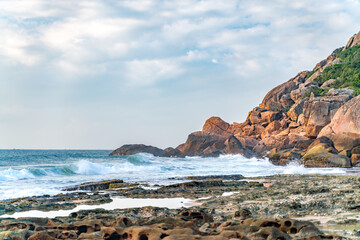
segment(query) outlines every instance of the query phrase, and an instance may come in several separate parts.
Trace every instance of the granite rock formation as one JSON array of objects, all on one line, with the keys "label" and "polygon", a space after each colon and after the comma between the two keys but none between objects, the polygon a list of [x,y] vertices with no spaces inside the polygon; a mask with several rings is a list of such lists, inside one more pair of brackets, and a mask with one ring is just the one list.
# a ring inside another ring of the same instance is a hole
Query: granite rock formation
[{"label": "granite rock formation", "polygon": [[[273,163],[286,165],[289,161],[298,160],[312,167],[330,167],[335,166],[350,167],[360,162],[360,137],[360,96],[354,97],[360,93],[360,81],[357,77],[360,73],[357,67],[360,63],[360,32],[349,39],[346,46],[335,50],[331,55],[317,64],[312,71],[302,71],[293,78],[269,91],[259,106],[250,111],[244,123],[229,124],[218,117],[211,117],[205,122],[202,131],[191,133],[185,143],[172,150],[172,156],[217,156],[221,154],[241,154],[249,158],[255,156],[269,157],[271,159],[278,159]],[[326,137],[331,143],[322,143],[314,147],[313,142],[317,142],[318,137]],[[134,153],[144,150],[142,147],[135,151],[122,151],[116,150],[112,155]],[[355,71],[354,76],[349,76],[344,73],[350,70],[345,68],[351,65],[351,71]],[[164,152],[158,149],[156,153],[145,151],[158,156],[164,156]]]}]

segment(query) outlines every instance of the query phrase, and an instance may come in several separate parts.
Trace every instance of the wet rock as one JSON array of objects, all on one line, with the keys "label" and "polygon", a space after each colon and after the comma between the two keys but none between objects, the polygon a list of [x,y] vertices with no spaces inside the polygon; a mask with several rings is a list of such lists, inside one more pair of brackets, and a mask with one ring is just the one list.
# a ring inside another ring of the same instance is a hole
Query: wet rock
[{"label": "wet rock", "polygon": [[166,153],[165,152],[165,151],[159,148],[142,144],[126,144],[128,145],[124,145],[110,153],[110,156],[123,155],[133,155],[139,153],[149,153],[154,155],[155,156],[160,156]]},{"label": "wet rock", "polygon": [[115,179],[111,180],[108,180],[100,182],[89,182],[74,186],[62,189],[63,191],[67,191],[84,190],[91,190],[89,191],[100,190],[109,189],[109,188],[111,184],[115,184],[124,183],[123,180]]},{"label": "wet rock", "polygon": [[226,154],[240,154],[248,158],[250,158],[254,156],[255,154],[250,150],[243,147],[241,143],[235,136],[231,135],[225,142],[225,146],[224,151]]},{"label": "wet rock", "polygon": [[160,156],[164,157],[183,157],[183,156],[180,150],[175,148],[170,147],[163,150],[166,152]]},{"label": "wet rock", "polygon": [[244,219],[251,218],[252,214],[250,210],[245,208],[243,209],[241,209],[237,211],[234,213],[234,217],[237,218]]},{"label": "wet rock", "polygon": [[335,134],[329,135],[329,138],[333,141],[334,145],[334,146],[338,151],[349,150],[351,151],[354,147],[359,146],[360,146],[360,137],[356,136],[358,135],[345,134],[339,133],[341,134]]},{"label": "wet rock", "polygon": [[326,137],[320,137],[316,139],[315,139],[308,148],[306,153],[305,155],[309,154],[318,153],[332,153],[337,154],[338,152],[334,147],[332,140]]},{"label": "wet rock", "polygon": [[185,179],[192,180],[240,180],[244,179],[244,176],[242,175],[208,175],[206,176],[194,176],[188,177]]},{"label": "wet rock", "polygon": [[305,167],[333,167],[348,168],[352,167],[351,162],[351,160],[347,157],[342,155],[329,153],[325,153],[321,152],[322,153],[313,153],[305,155],[302,159]]},{"label": "wet rock", "polygon": [[360,154],[352,154],[351,156],[351,160],[352,166],[356,167],[360,167]]},{"label": "wet rock", "polygon": [[181,148],[177,147],[182,153],[183,154],[187,156],[217,156],[221,153],[220,149],[221,150],[225,148],[225,144],[224,143],[226,139],[223,137],[219,135],[211,134],[206,134],[202,132],[194,132],[189,135],[187,140],[185,144],[181,146]]}]

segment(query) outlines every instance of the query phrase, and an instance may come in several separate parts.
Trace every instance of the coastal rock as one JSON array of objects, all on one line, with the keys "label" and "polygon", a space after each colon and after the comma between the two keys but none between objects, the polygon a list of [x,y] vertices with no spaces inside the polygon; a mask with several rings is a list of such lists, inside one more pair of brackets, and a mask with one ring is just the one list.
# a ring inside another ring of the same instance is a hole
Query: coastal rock
[{"label": "coastal rock", "polygon": [[220,135],[211,134],[207,134],[203,132],[194,132],[189,135],[187,140],[184,145],[179,146],[177,149],[187,156],[217,156],[220,154],[220,150],[224,149],[225,147],[224,141],[227,139]]},{"label": "coastal rock", "polygon": [[344,88],[340,89],[331,88],[326,94],[326,96],[334,96],[345,95],[352,96],[352,95],[354,91],[354,90],[348,88]]},{"label": "coastal rock", "polygon": [[261,138],[263,139],[269,136],[273,133],[281,128],[281,125],[279,121],[274,121],[270,123],[264,130],[261,134]]},{"label": "coastal rock", "polygon": [[250,150],[243,147],[241,143],[235,136],[231,135],[225,142],[225,143],[226,146],[224,150],[226,154],[240,154],[248,158],[253,157],[254,155],[254,153]]},{"label": "coastal rock", "polygon": [[330,86],[337,80],[333,79],[330,79],[326,81],[321,85],[320,89],[321,88],[322,89],[326,89],[330,88]]},{"label": "coastal rock", "polygon": [[290,151],[289,149],[283,150],[279,150],[275,148],[274,148],[266,155],[273,164],[276,165],[284,166],[291,162],[291,161],[295,161],[301,159],[302,155],[299,152],[299,150],[291,149]]},{"label": "coastal rock", "polygon": [[360,45],[360,31],[358,34],[354,34],[349,40],[345,48],[343,49],[345,49],[356,46]]},{"label": "coastal rock", "polygon": [[270,110],[277,111],[285,107],[291,106],[295,102],[291,99],[290,95],[291,91],[297,89],[299,84],[304,82],[306,76],[308,72],[304,70],[304,72],[299,73],[296,77],[274,88],[266,94],[261,104],[260,103],[260,108],[262,108]]},{"label": "coastal rock", "polygon": [[[300,155],[305,155],[327,153],[336,154],[340,153],[346,157],[352,157],[352,149],[360,144],[360,97],[353,98],[353,94],[358,94],[358,88],[348,79],[342,79],[336,69],[343,71],[340,65],[347,64],[342,51],[348,48],[360,45],[360,32],[351,38],[345,48],[339,48],[332,52],[328,57],[317,64],[311,72],[305,71],[301,72],[286,82],[275,87],[267,93],[259,106],[252,109],[243,123],[236,123],[230,124],[217,117],[211,117],[205,123],[201,131],[190,134],[186,142],[175,148],[169,148],[165,150],[157,149],[154,155],[168,157],[201,156],[218,156],[222,154],[242,154],[248,157],[253,154],[260,156],[265,156],[269,150],[275,149],[282,152],[281,156],[288,156],[290,161]],[[128,150],[118,150],[119,154],[132,154],[140,152],[149,152],[154,150],[143,149],[138,146],[132,148],[128,146]],[[332,144],[316,141],[311,147],[312,141],[323,136],[333,140]],[[357,52],[359,48],[355,48],[347,52]],[[350,58],[354,62],[352,65],[358,64],[358,60]],[[331,68],[336,70],[326,71]]]},{"label": "coastal rock", "polygon": [[317,88],[318,88],[318,84],[315,82],[307,82],[305,83],[299,84],[299,87],[296,89],[291,91],[290,94],[291,99],[295,102],[299,102],[298,101],[303,99],[305,95],[306,94]]},{"label": "coastal rock", "polygon": [[115,184],[124,183],[123,180],[115,179],[113,180],[107,180],[99,182],[89,182],[74,186],[62,189],[63,191],[67,191],[84,190],[88,190],[92,191],[99,190],[109,189],[109,188],[111,184]]},{"label": "coastal rock", "polygon": [[259,115],[261,115],[261,119],[266,122],[269,123],[273,122],[274,121],[279,120],[281,119],[281,115],[280,112],[276,111],[264,111]]},{"label": "coastal rock", "polygon": [[235,136],[241,143],[244,148],[251,150],[253,150],[253,149],[259,142],[260,141],[255,138],[256,137],[249,136],[235,135]]},{"label": "coastal rock", "polygon": [[291,146],[289,146],[290,142],[290,140],[288,136],[280,135],[281,134],[277,135],[272,135],[262,140],[254,147],[254,151],[257,152],[263,153],[270,150],[274,148],[283,149],[291,148]]},{"label": "coastal rock", "polygon": [[304,106],[304,115],[306,126],[306,136],[312,138],[316,138],[320,132],[326,125],[330,123],[338,109],[351,99],[351,96],[347,95],[341,95],[337,96],[331,96],[317,97],[311,100],[305,101]]},{"label": "coastal rock", "polygon": [[341,155],[337,154],[327,153],[322,152],[320,153],[313,153],[305,155],[302,159],[305,167],[332,167],[349,168],[353,165],[351,165],[351,161],[348,157]]},{"label": "coastal rock", "polygon": [[266,112],[266,109],[261,108],[257,107],[250,111],[247,117],[247,120],[252,124],[258,124],[266,121],[266,117],[264,115],[264,118],[261,117],[262,112]]},{"label": "coastal rock", "polygon": [[333,134],[338,134],[342,133],[347,134],[347,133],[351,134],[360,135],[360,95],[348,101],[342,106],[338,110],[332,119],[330,124],[325,127],[319,134],[319,136],[325,136]]},{"label": "coastal rock", "polygon": [[352,154],[351,157],[351,161],[353,166],[356,167],[360,167],[360,154]]},{"label": "coastal rock", "polygon": [[203,127],[202,132],[206,134],[216,134],[225,137],[225,138],[230,136],[232,133],[231,129],[230,124],[222,120],[221,118],[217,117],[210,117],[205,123]]},{"label": "coastal rock", "polygon": [[287,114],[292,121],[297,121],[299,116],[299,115],[303,113],[304,101],[305,100],[301,100],[297,102],[290,108],[290,109],[287,113]]},{"label": "coastal rock", "polygon": [[345,134],[342,133],[338,134],[333,134],[328,137],[333,141],[334,145],[334,146],[339,152],[345,150],[350,150],[350,151],[355,147],[360,145],[360,136],[349,134]]},{"label": "coastal rock", "polygon": [[127,144],[129,145],[124,145],[121,147],[115,150],[111,153],[110,152],[110,156],[123,155],[133,155],[139,153],[149,153],[154,155],[155,156],[160,156],[166,153],[165,151],[159,148],[142,144]]},{"label": "coastal rock", "polygon": [[166,152],[160,156],[164,157],[181,157],[183,156],[180,150],[175,148],[170,147],[163,150]]},{"label": "coastal rock", "polygon": [[326,137],[322,137],[318,138],[309,146],[307,151],[305,155],[309,154],[318,153],[333,153],[337,154],[338,152],[335,148],[333,143],[332,140]]}]

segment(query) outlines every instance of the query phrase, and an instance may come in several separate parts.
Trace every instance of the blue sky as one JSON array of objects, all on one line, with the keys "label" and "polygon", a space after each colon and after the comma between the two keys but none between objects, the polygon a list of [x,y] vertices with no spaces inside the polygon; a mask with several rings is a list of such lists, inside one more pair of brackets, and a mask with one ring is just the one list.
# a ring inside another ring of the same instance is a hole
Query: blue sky
[{"label": "blue sky", "polygon": [[360,30],[360,1],[340,0],[296,1],[275,0],[271,1],[250,0],[202,1],[193,0],[173,1],[141,0],[118,1],[106,0],[69,1],[43,0],[0,0],[0,148],[39,148],[112,149],[126,143],[145,143],[160,147],[175,146],[185,141],[190,132],[200,130],[205,120],[212,116],[219,116],[229,122],[242,122],[250,110],[258,104],[270,89],[294,76],[300,71],[312,69],[316,63],[325,58],[337,47],[344,46],[349,38]]}]

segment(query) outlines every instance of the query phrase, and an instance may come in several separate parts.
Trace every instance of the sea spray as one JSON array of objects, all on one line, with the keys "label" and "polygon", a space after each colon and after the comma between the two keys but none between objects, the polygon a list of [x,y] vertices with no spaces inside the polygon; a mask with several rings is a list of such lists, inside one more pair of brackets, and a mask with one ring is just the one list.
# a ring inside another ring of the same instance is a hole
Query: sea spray
[{"label": "sea spray", "polygon": [[99,181],[109,179],[121,179],[127,182],[138,182],[152,185],[156,184],[165,185],[180,181],[177,177],[195,176],[240,174],[246,177],[268,176],[278,174],[346,174],[345,169],[329,168],[319,168],[315,169],[305,168],[295,162],[285,166],[276,166],[266,159],[246,158],[240,155],[224,155],[217,157],[207,157],[165,158],[155,157],[150,154],[138,154],[130,156],[108,156],[110,151],[60,150],[47,151],[37,150],[0,150],[0,199],[5,199],[35,195],[60,193],[62,188],[69,186],[91,181]]}]

